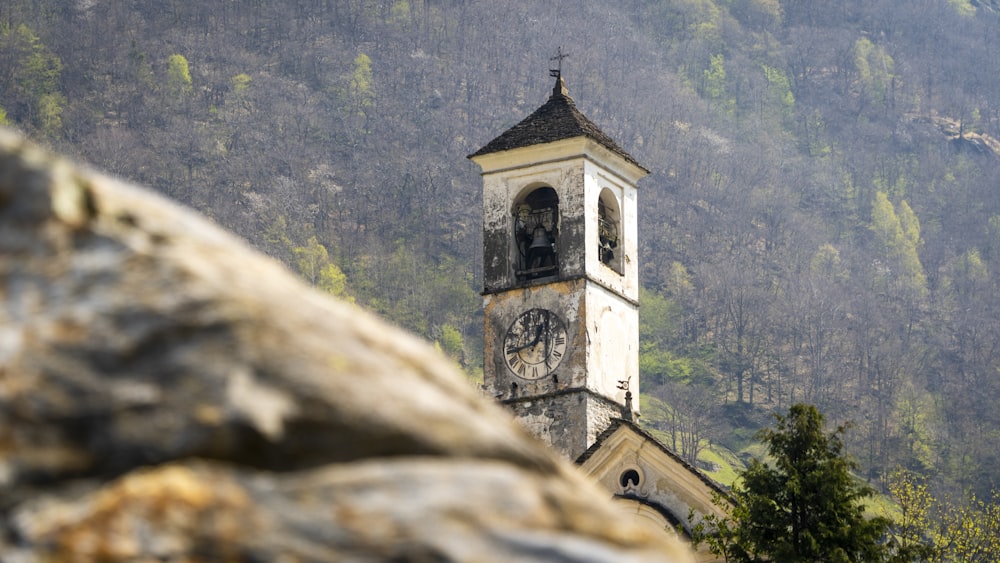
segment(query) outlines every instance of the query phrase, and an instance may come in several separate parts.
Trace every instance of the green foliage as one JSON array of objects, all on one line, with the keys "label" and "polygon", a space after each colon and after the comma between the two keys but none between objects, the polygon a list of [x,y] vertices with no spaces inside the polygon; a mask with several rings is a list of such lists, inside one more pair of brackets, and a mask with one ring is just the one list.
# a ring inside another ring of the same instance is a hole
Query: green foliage
[{"label": "green foliage", "polygon": [[753,29],[773,29],[780,25],[782,20],[782,9],[779,0],[728,0],[724,3],[729,5],[730,12],[737,18]]},{"label": "green foliage", "polygon": [[58,91],[59,81],[63,66],[59,57],[43,44],[33,30],[24,24],[20,24],[13,29],[5,31],[3,40],[7,48],[14,49],[18,56],[18,67],[16,71],[16,83],[30,98],[37,98],[45,94]]},{"label": "green foliage", "polygon": [[874,204],[872,208],[872,229],[875,233],[876,240],[881,248],[883,256],[890,256],[894,251],[894,247],[903,241],[903,233],[901,223],[896,215],[894,207],[884,192],[877,192]]},{"label": "green foliage", "polygon": [[176,99],[181,99],[191,93],[193,89],[192,79],[190,74],[188,61],[182,54],[172,54],[167,61],[167,90],[172,97]]},{"label": "green foliage", "polygon": [[788,118],[792,117],[795,104],[795,99],[788,76],[779,68],[766,65],[761,65],[767,81],[769,91],[773,100],[782,108],[784,117]]},{"label": "green foliage", "polygon": [[442,325],[466,326],[479,306],[479,300],[472,288],[471,276],[465,266],[448,256],[442,256],[434,260],[423,260],[404,239],[396,240],[391,251],[366,255],[352,264],[348,274],[357,293],[366,297],[359,301],[403,326],[428,338],[438,338]]},{"label": "green foliage", "polygon": [[10,123],[7,118],[7,113],[1,106],[0,109],[0,125],[10,125]]},{"label": "green foliage", "polygon": [[252,79],[247,73],[240,73],[231,77],[230,82],[233,93],[237,96],[244,96],[249,89]]},{"label": "green foliage", "polygon": [[945,561],[985,563],[1000,561],[1000,495],[995,490],[989,503],[977,499],[973,493],[963,506],[946,506],[943,519],[944,525],[939,541],[940,549],[946,554]]},{"label": "green foliage", "polygon": [[645,384],[651,386],[661,385],[670,381],[688,383],[692,382],[692,376],[697,373],[696,366],[691,359],[678,356],[669,350],[659,347],[652,343],[644,343],[640,345],[639,364],[640,373]]},{"label": "green foliage", "polygon": [[899,208],[898,215],[902,232],[904,238],[902,242],[916,251],[921,246],[920,227],[919,221],[912,209],[904,199],[899,204]]},{"label": "green foliage", "polygon": [[894,553],[892,562],[994,562],[1000,560],[1000,494],[994,491],[989,503],[980,500],[973,494],[969,494],[965,502],[957,505],[934,497],[926,480],[913,472],[897,469],[889,478],[889,492],[897,500],[898,510],[891,528],[890,544]]},{"label": "green foliage", "polygon": [[872,221],[871,226],[887,267],[888,272],[876,272],[883,285],[897,282],[901,284],[903,290],[918,298],[927,294],[926,277],[917,251],[921,241],[919,221],[905,201],[901,202],[899,216],[885,192],[877,192],[872,209]]},{"label": "green foliage", "polygon": [[[349,302],[353,302],[354,298],[347,293],[347,278],[337,265],[331,261],[326,247],[318,241],[315,235],[308,238],[306,245],[292,248],[298,273],[311,284],[328,293]],[[276,233],[277,240],[284,242],[280,233]]]},{"label": "green foliage", "polygon": [[959,260],[958,269],[961,273],[964,279],[974,283],[984,283],[989,281],[990,275],[988,270],[978,250],[974,248],[967,251]]},{"label": "green foliage", "polygon": [[884,104],[889,101],[891,84],[895,78],[894,72],[895,62],[885,51],[882,47],[873,43],[868,38],[862,37],[855,42],[855,68],[864,93],[870,100],[878,104]]},{"label": "green foliage", "polygon": [[640,341],[650,343],[654,343],[658,346],[671,344],[676,341],[682,328],[683,316],[683,308],[675,301],[663,294],[642,288],[640,292],[640,300],[641,306],[639,311],[640,331]]},{"label": "green foliage", "polygon": [[389,19],[397,26],[404,29],[412,22],[412,6],[408,0],[396,0],[390,9],[390,15]]},{"label": "green foliage", "polygon": [[695,543],[707,542],[712,552],[734,562],[773,561],[883,561],[889,553],[881,541],[890,523],[883,517],[865,517],[863,500],[873,495],[873,490],[856,482],[850,471],[856,466],[844,453],[840,436],[844,431],[843,426],[828,434],[824,434],[822,414],[814,407],[797,403],[791,407],[787,416],[776,415],[776,428],[762,430],[758,437],[767,444],[769,456],[773,464],[753,459],[732,490],[731,499],[718,498],[715,503],[727,511],[728,518],[708,516],[694,527]]},{"label": "green foliage", "polygon": [[373,88],[373,79],[371,66],[372,62],[369,56],[361,52],[354,60],[353,67],[353,71],[350,78],[348,89],[350,99],[354,110],[356,114],[364,115],[373,104],[375,98]]},{"label": "green foliage", "polygon": [[670,294],[678,297],[682,297],[693,289],[691,276],[686,267],[681,263],[677,261],[672,261],[670,265],[666,282],[669,289]]},{"label": "green foliage", "polygon": [[898,509],[891,517],[892,523],[890,527],[889,545],[893,552],[892,562],[926,561],[938,561],[941,555],[930,533],[933,527],[932,520],[932,509],[934,501],[926,481],[915,474],[898,468],[890,477],[888,486],[889,492],[896,501]]},{"label": "green foliage", "polygon": [[293,250],[296,260],[296,264],[299,272],[307,281],[313,285],[317,285],[323,267],[329,263],[329,255],[325,246],[319,242],[316,236],[311,236],[308,240],[305,246],[297,247]]},{"label": "green foliage", "polygon": [[726,93],[726,74],[724,58],[722,54],[718,54],[711,57],[709,67],[703,71],[702,93],[708,98],[717,100],[723,98]]},{"label": "green foliage", "polygon": [[708,68],[703,71],[702,75],[701,92],[703,96],[715,103],[723,115],[732,115],[735,111],[735,99],[728,94],[726,82],[727,78],[724,55],[720,54],[716,54],[711,56]]},{"label": "green foliage", "polygon": [[813,276],[830,280],[843,280],[848,274],[845,269],[838,249],[830,244],[822,244],[814,255],[810,263],[810,272]]},{"label": "green foliage", "polygon": [[278,215],[264,230],[261,237],[266,246],[265,249],[270,255],[290,264],[293,258],[294,245],[288,233],[288,225],[287,218],[283,215]]},{"label": "green foliage", "polygon": [[450,324],[446,323],[440,327],[440,337],[437,341],[440,345],[444,353],[457,361],[461,361],[464,348],[464,341],[461,331],[456,327]]},{"label": "green foliage", "polygon": [[710,374],[701,358],[687,355],[681,350],[685,312],[678,300],[670,295],[683,296],[692,290],[690,277],[683,265],[674,261],[669,270],[668,292],[661,293],[644,288],[640,288],[640,301],[639,326],[640,338],[639,367],[644,385],[650,388],[669,383],[693,383],[704,384],[710,381]]},{"label": "green foliage", "polygon": [[948,0],[948,2],[958,14],[964,17],[973,17],[976,13],[976,9],[970,0]]},{"label": "green foliage", "polygon": [[904,382],[898,398],[896,408],[900,438],[903,442],[906,462],[908,466],[925,471],[934,470],[937,461],[936,454],[938,444],[935,436],[939,419],[934,398],[925,390],[918,387],[911,382]]},{"label": "green foliage", "polygon": [[704,49],[717,49],[722,43],[721,21],[723,14],[714,0],[680,0],[673,2],[665,2],[647,3],[646,11],[655,34],[668,45],[682,36],[685,42],[689,41]]},{"label": "green foliage", "polygon": [[40,130],[49,135],[54,135],[62,126],[62,116],[65,99],[60,93],[49,93],[41,96],[38,100],[36,114],[36,122]]},{"label": "green foliage", "polygon": [[10,64],[10,85],[17,98],[28,106],[28,117],[35,126],[46,135],[55,135],[62,126],[62,114],[65,100],[60,91],[60,82],[63,66],[60,57],[44,44],[35,32],[28,25],[21,24],[14,26],[0,25],[0,52],[5,52],[5,56],[0,57],[0,64]]},{"label": "green foliage", "polygon": [[347,280],[346,276],[336,264],[331,262],[322,266],[319,274],[319,278],[316,285],[324,291],[347,302],[353,303],[355,298],[347,293]]}]

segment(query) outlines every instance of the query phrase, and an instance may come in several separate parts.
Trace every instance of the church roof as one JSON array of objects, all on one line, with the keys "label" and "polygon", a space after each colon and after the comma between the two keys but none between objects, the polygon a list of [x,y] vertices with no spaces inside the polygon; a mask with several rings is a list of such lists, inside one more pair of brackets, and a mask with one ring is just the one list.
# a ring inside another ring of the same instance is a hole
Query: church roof
[{"label": "church roof", "polygon": [[491,141],[469,157],[472,157],[584,136],[590,138],[627,161],[645,170],[637,161],[577,109],[575,103],[569,96],[562,77],[558,76],[549,100],[526,118]]},{"label": "church roof", "polygon": [[623,419],[612,419],[611,423],[589,448],[574,461],[577,466],[581,465],[603,447],[605,441],[621,427],[627,428],[652,444],[663,454],[693,474],[710,489],[721,494],[727,498],[730,494],[728,490],[711,479],[671,450],[654,436],[634,423]]}]

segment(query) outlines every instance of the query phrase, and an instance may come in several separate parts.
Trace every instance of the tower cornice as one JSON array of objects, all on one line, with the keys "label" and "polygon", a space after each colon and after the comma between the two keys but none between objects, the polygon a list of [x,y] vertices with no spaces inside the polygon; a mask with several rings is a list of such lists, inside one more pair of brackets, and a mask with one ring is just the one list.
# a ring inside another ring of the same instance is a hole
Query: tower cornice
[{"label": "tower cornice", "polygon": [[470,156],[471,160],[480,166],[482,175],[500,173],[528,166],[534,166],[581,158],[589,160],[610,171],[633,185],[649,174],[648,170],[641,166],[587,137],[574,137],[553,142]]},{"label": "tower cornice", "polygon": [[555,280],[550,279],[540,280],[533,283],[529,282],[518,286],[489,289],[485,289],[479,294],[483,296],[500,294],[508,292],[522,292],[526,289],[537,286],[543,286],[560,282],[570,282],[580,280],[593,284],[604,289],[614,294],[626,302],[637,308],[639,307],[639,301],[625,295],[617,288],[612,287],[589,275],[584,274],[580,275],[561,277]]}]

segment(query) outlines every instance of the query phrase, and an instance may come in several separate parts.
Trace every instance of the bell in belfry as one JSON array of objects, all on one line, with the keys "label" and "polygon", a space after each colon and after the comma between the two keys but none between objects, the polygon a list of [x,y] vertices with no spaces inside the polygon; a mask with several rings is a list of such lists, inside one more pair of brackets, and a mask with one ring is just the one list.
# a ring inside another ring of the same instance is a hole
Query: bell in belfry
[{"label": "bell in belfry", "polygon": [[528,249],[529,265],[529,269],[533,269],[550,266],[553,264],[552,258],[554,253],[553,245],[554,241],[551,232],[539,223],[532,232],[532,239]]}]

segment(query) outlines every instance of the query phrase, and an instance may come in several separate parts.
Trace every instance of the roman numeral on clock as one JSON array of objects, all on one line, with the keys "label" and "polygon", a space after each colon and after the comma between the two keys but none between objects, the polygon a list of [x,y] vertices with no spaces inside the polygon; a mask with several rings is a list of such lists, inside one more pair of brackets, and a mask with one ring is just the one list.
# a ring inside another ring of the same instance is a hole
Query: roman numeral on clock
[{"label": "roman numeral on clock", "polygon": [[523,365],[520,359],[517,355],[513,354],[507,357],[508,363],[512,370],[517,371],[520,369],[523,369]]}]

